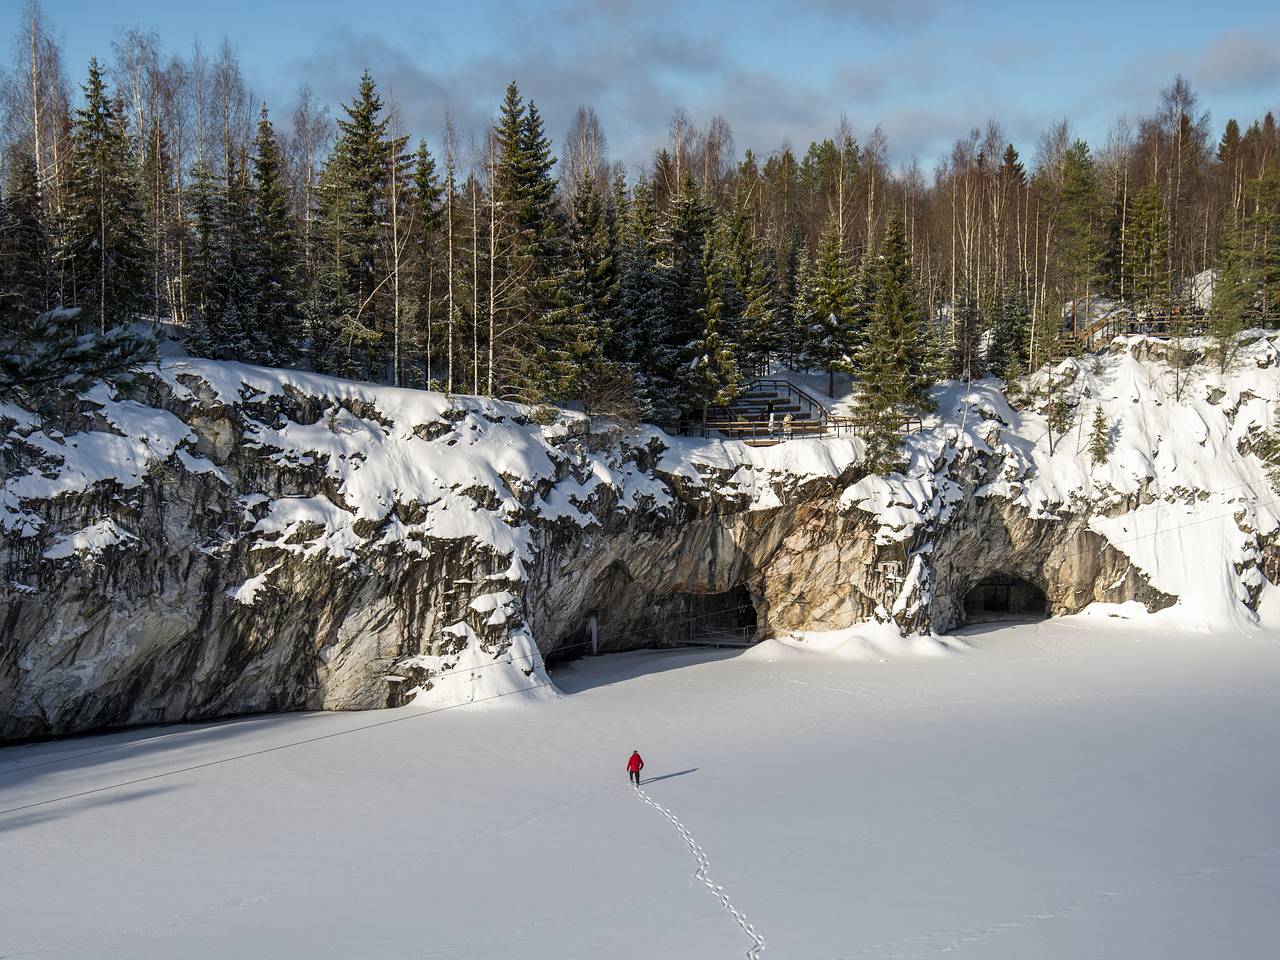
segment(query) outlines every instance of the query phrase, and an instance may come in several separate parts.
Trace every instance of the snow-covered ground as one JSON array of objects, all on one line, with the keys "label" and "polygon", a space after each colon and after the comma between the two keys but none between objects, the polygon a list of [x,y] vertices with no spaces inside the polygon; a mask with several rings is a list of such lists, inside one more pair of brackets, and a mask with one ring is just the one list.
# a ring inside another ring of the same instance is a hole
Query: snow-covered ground
[{"label": "snow-covered ground", "polygon": [[[972,650],[875,662],[767,643],[744,653],[693,651],[645,652],[578,661],[553,675],[567,696],[537,705],[260,717],[221,724],[159,728],[0,749],[0,953],[2,957],[174,958],[650,958],[705,960],[748,956],[747,923],[765,940],[764,958],[1153,958],[1260,957],[1274,955],[1274,906],[1280,899],[1280,771],[1273,754],[1280,737],[1280,641],[1276,635],[1180,636],[1133,621],[1083,617],[967,633]],[[625,781],[624,762],[634,747],[647,759],[645,792],[673,818],[639,799]]]}]

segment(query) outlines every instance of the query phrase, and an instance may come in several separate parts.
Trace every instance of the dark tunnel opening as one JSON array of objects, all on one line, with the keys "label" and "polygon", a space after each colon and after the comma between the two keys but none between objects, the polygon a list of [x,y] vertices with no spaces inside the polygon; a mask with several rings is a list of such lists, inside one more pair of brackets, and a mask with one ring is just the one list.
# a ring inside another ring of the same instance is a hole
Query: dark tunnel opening
[{"label": "dark tunnel opening", "polygon": [[1021,578],[1004,573],[993,573],[974,583],[965,596],[963,604],[965,623],[976,623],[1006,620],[1026,621],[1046,618],[1049,612],[1047,597],[1039,587]]}]

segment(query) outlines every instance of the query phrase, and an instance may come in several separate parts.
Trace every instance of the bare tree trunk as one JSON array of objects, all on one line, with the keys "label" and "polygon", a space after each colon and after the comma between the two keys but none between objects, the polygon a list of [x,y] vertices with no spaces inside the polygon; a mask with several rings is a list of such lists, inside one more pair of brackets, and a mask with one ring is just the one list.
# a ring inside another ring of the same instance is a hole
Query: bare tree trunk
[{"label": "bare tree trunk", "polygon": [[447,242],[446,350],[446,393],[453,393],[454,365],[454,325],[456,307],[454,297],[454,220],[453,205],[455,189],[456,159],[455,133],[452,118],[446,114],[445,127],[446,198]]},{"label": "bare tree trunk", "polygon": [[478,334],[480,320],[479,307],[479,288],[480,284],[479,267],[479,237],[478,184],[476,178],[472,175],[471,208],[472,230],[472,298],[473,304],[472,325],[472,360],[473,374],[472,379],[473,395],[479,395],[480,364]]}]

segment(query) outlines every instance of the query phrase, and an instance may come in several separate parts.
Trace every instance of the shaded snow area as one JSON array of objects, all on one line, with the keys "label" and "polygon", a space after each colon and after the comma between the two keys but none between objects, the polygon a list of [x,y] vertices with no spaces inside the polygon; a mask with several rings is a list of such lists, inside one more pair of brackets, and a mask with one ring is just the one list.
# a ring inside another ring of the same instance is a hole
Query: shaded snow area
[{"label": "shaded snow area", "polygon": [[[763,940],[762,958],[972,958],[976,960],[1193,960],[1274,955],[1274,905],[1280,897],[1280,771],[1267,749],[1280,738],[1280,643],[1275,636],[1193,636],[1103,614],[963,634],[966,653],[880,663],[811,656],[668,651],[585,658],[554,674],[566,696],[526,711],[455,709],[273,716],[206,725],[155,728],[0,749],[0,953],[9,958],[80,957],[128,960],[251,957],[579,960],[742,960]],[[630,750],[644,754],[646,805],[625,779]]]}]

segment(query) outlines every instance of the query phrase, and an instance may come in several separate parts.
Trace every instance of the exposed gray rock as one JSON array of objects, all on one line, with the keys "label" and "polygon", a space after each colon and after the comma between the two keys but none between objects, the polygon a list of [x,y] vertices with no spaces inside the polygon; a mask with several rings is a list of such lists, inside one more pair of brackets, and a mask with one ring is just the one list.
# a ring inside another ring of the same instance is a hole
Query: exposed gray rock
[{"label": "exposed gray rock", "polygon": [[[813,462],[789,463],[784,448],[752,452],[735,444],[668,442],[657,432],[567,416],[541,427],[514,406],[373,388],[210,363],[170,363],[124,401],[101,392],[46,420],[0,405],[0,469],[0,739],[40,736],[114,725],[206,718],[256,711],[371,708],[398,704],[432,688],[466,655],[480,656],[535,684],[545,681],[541,657],[580,652],[592,617],[601,651],[678,642],[697,617],[754,623],[757,636],[841,628],[869,618],[895,619],[906,632],[946,631],[964,620],[963,597],[979,580],[999,571],[1041,587],[1054,614],[1077,612],[1092,602],[1139,600],[1154,610],[1175,602],[1089,524],[1097,514],[1137,508],[1142,496],[1059,504],[1050,517],[1015,496],[1031,469],[999,439],[1016,416],[994,400],[962,449],[943,422],[914,455],[912,480],[885,489],[866,487],[855,441],[796,443]],[[1274,534],[1258,534],[1256,567],[1275,567]],[[868,504],[880,495],[899,498],[883,509]]]}]

